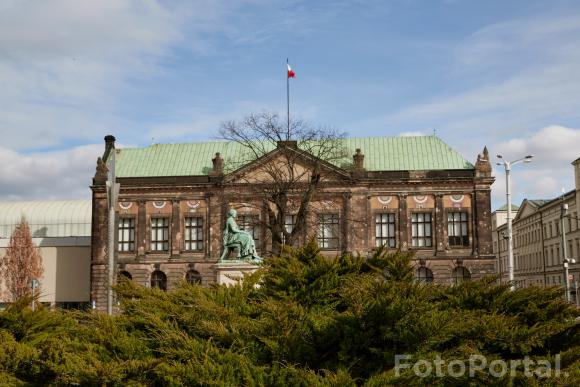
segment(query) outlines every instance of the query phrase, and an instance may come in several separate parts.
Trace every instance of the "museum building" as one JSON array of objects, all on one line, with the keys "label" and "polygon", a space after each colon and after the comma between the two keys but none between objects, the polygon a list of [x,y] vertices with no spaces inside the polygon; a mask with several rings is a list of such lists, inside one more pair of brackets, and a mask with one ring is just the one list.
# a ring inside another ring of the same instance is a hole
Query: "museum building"
[{"label": "museum building", "polygon": [[[236,163],[244,150],[240,143],[220,141],[179,144],[156,144],[141,148],[115,148],[115,137],[106,135],[104,155],[99,158],[92,186],[91,297],[98,310],[105,310],[107,298],[107,237],[108,233],[107,164],[114,152],[116,181],[121,184],[116,209],[116,272],[142,285],[170,289],[183,281],[211,284],[216,280],[215,265],[222,252],[222,233],[228,209],[233,208],[238,212],[237,223],[253,236],[259,254],[266,258],[272,249],[271,236],[264,224],[269,210],[260,194],[260,181],[247,178],[258,174],[269,163],[276,163],[281,152],[295,152],[301,168],[307,170],[319,161],[326,172],[308,207],[308,226],[299,239],[300,244],[314,237],[323,253],[330,257],[347,252],[367,256],[378,246],[386,246],[389,250],[415,251],[416,276],[419,280],[450,284],[495,274],[492,250],[490,187],[494,180],[487,149],[477,156],[475,164],[470,163],[436,136],[432,136],[347,138],[340,140],[349,157],[339,162],[324,162],[304,152],[295,141],[280,141],[264,156],[241,166]],[[291,214],[286,217],[286,230],[291,231],[296,218]],[[228,165],[237,165],[236,169],[228,169]]]}]

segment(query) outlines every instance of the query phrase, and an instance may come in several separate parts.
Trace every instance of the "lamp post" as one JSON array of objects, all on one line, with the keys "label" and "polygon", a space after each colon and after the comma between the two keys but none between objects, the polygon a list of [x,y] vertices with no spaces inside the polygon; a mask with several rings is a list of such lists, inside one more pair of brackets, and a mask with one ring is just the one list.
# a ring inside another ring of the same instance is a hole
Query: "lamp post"
[{"label": "lamp post", "polygon": [[113,149],[110,155],[108,178],[106,183],[108,204],[108,252],[107,291],[107,313],[112,316],[113,312],[113,289],[115,274],[115,253],[116,249],[115,242],[115,210],[118,198],[120,187],[119,183],[116,182],[115,167],[115,149]]},{"label": "lamp post", "polygon": [[495,164],[499,165],[503,165],[505,169],[506,181],[507,218],[508,244],[508,277],[510,284],[510,290],[515,290],[514,277],[514,268],[513,245],[512,219],[511,206],[511,179],[510,175],[512,166],[522,162],[527,163],[531,162],[533,155],[529,155],[511,162],[504,160],[502,155],[498,153],[497,157],[502,161]]},{"label": "lamp post", "polygon": [[36,289],[38,286],[38,281],[35,279],[31,279],[30,284],[32,292],[32,311],[35,311],[36,307]]},{"label": "lamp post", "polygon": [[568,205],[565,201],[565,192],[563,188],[562,193],[561,213],[560,214],[561,222],[562,250],[563,258],[562,262],[563,264],[564,282],[565,298],[567,302],[571,302],[571,290],[569,274],[569,264],[577,261],[569,256],[568,258],[567,249],[566,233],[565,224],[565,220],[568,216]]}]

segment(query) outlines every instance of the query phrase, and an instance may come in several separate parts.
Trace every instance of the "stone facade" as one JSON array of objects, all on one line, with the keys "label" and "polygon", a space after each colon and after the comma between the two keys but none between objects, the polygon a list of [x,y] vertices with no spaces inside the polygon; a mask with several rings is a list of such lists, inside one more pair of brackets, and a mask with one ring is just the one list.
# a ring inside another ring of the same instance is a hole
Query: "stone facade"
[{"label": "stone facade", "polygon": [[[514,279],[517,286],[524,287],[533,285],[540,286],[562,286],[564,282],[563,260],[561,204],[565,203],[568,207],[567,215],[564,219],[564,226],[566,234],[566,247],[567,257],[576,259],[576,263],[569,266],[569,273],[572,277],[571,284],[573,298],[576,292],[575,286],[580,280],[580,221],[578,217],[580,210],[580,158],[573,162],[575,175],[575,189],[559,197],[549,200],[533,200],[525,199],[517,211],[512,211],[513,222]],[[501,281],[505,283],[508,279],[508,268],[507,225],[504,210],[494,212],[493,232],[494,248],[494,253],[498,257],[497,268]]]},{"label": "stone facade", "polygon": [[[475,166],[463,169],[408,170],[402,171],[366,171],[364,149],[353,154],[353,166],[348,169],[334,168],[320,185],[309,206],[307,230],[300,237],[300,243],[317,236],[319,215],[326,214],[337,222],[337,244],[331,249],[322,250],[328,257],[347,252],[368,256],[377,247],[376,222],[383,215],[390,221],[394,231],[392,250],[415,251],[416,268],[426,275],[424,279],[448,284],[468,278],[480,278],[494,273],[494,258],[492,254],[490,187],[493,181],[487,150],[478,156]],[[199,275],[203,286],[216,282],[215,264],[222,251],[222,230],[229,207],[238,209],[238,224],[245,215],[264,220],[269,214],[264,202],[256,193],[256,184],[237,180],[235,174],[224,174],[223,161],[218,153],[213,159],[213,169],[201,176],[119,177],[121,189],[117,206],[117,225],[128,228],[122,238],[122,231],[115,233],[125,242],[118,240],[119,250],[116,255],[117,271],[146,286],[152,285],[152,276],[164,275],[168,290],[186,278],[187,273]],[[97,171],[93,183],[92,271],[92,297],[100,311],[106,307],[107,217],[106,175]],[[259,255],[267,257],[272,247],[266,227],[254,226]],[[449,220],[456,216],[456,230],[465,229],[465,235],[452,238],[448,231],[454,232]],[[114,140],[107,136],[104,161],[114,149]],[[420,228],[424,231],[431,228],[429,241],[422,239]],[[194,249],[191,236],[192,224],[196,224]],[[153,240],[153,236],[165,232],[168,236]],[[126,240],[133,233],[133,246]]]}]

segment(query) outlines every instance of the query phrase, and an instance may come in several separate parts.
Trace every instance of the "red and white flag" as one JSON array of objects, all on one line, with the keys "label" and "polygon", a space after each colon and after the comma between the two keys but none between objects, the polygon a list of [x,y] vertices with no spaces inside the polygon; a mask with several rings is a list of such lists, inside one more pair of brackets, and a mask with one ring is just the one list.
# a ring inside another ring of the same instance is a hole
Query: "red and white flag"
[{"label": "red and white flag", "polygon": [[291,68],[289,64],[287,64],[287,77],[289,78],[293,78],[295,77],[295,73],[294,72]]}]

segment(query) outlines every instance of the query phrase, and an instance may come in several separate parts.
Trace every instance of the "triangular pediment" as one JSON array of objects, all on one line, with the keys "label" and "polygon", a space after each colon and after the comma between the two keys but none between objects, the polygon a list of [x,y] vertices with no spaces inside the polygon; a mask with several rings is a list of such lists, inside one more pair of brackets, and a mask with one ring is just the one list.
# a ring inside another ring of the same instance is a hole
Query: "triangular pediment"
[{"label": "triangular pediment", "polygon": [[309,182],[313,172],[317,167],[321,174],[321,181],[342,181],[350,179],[350,174],[346,171],[308,153],[297,148],[285,147],[277,148],[266,154],[241,166],[225,176],[224,182],[229,183],[266,184],[285,181],[289,182],[304,183]]},{"label": "triangular pediment", "polygon": [[537,212],[539,207],[532,205],[526,198],[522,203],[518,210],[518,211],[514,219],[515,220],[529,216]]}]

